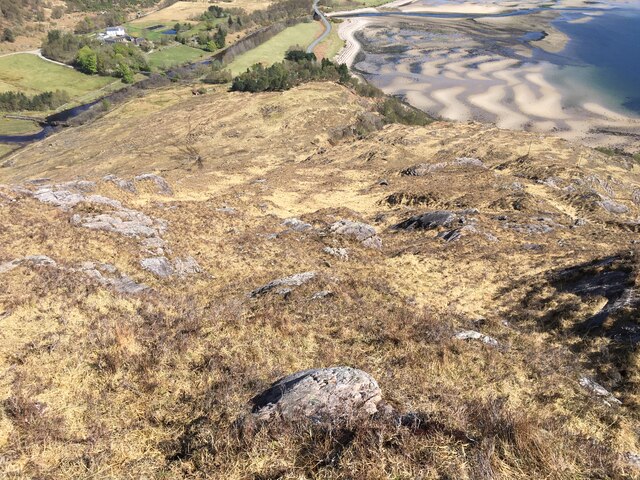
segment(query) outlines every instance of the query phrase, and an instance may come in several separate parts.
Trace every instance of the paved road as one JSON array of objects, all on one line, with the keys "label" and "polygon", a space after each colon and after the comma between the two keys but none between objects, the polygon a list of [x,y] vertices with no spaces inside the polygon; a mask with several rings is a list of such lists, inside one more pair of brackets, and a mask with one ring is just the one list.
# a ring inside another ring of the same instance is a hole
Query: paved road
[{"label": "paved road", "polygon": [[332,28],[331,23],[327,19],[323,12],[319,9],[318,4],[318,0],[314,0],[313,7],[314,11],[319,17],[324,26],[325,30],[322,35],[312,42],[309,46],[306,51],[308,53],[312,53],[316,46],[324,40],[330,33]]}]

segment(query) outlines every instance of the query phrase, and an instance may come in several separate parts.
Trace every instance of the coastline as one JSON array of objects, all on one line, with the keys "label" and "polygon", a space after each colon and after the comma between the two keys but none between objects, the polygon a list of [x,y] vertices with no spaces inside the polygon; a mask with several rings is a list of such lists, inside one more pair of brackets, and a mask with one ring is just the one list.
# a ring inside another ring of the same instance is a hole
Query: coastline
[{"label": "coastline", "polygon": [[[437,41],[428,55],[421,55],[422,44],[408,46],[410,53],[400,55],[391,63],[385,60],[384,50],[369,52],[366,61],[358,65],[359,72],[387,94],[403,97],[412,105],[434,116],[456,121],[477,121],[494,124],[500,128],[550,134],[572,141],[594,146],[620,147],[634,150],[640,149],[640,119],[614,110],[603,98],[584,95],[579,102],[568,106],[564,99],[576,93],[553,83],[549,79],[562,74],[562,67],[539,60],[525,62],[499,55],[480,55],[475,52],[473,42],[458,49],[461,53],[452,53],[452,48],[443,41],[439,45]],[[399,36],[400,20],[380,21],[381,17],[346,17],[337,29],[346,46],[334,58],[352,69],[357,55],[363,48],[356,36],[357,32],[364,31],[367,39],[377,40],[374,33],[367,32],[367,27],[384,25],[386,37],[378,42],[382,45],[404,45],[406,39]],[[542,31],[545,37],[519,46],[518,55],[533,58],[534,47],[552,54],[563,52],[570,38],[550,24]],[[512,17],[481,18],[479,23],[504,29],[510,20],[528,27],[528,19],[514,21]],[[478,6],[472,5],[454,5],[454,12],[478,12]],[[451,19],[428,19],[453,29]],[[387,9],[401,3],[406,11],[406,2],[390,2],[383,7]],[[419,11],[420,7],[411,2],[410,11]],[[446,11],[445,6],[440,6],[439,11]]]}]

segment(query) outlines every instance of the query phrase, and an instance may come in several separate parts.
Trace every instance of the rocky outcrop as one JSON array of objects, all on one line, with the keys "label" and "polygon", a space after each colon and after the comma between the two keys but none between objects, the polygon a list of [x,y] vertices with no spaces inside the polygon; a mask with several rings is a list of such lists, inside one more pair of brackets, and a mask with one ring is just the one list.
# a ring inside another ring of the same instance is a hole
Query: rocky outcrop
[{"label": "rocky outcrop", "polygon": [[363,246],[370,248],[382,248],[382,241],[378,236],[374,227],[364,223],[350,220],[341,220],[330,225],[330,232],[336,235],[340,235],[352,238],[362,243]]},{"label": "rocky outcrop", "polygon": [[396,230],[430,230],[442,227],[451,227],[455,222],[460,220],[460,217],[454,212],[442,210],[444,211],[435,211],[413,216],[397,224],[392,228]]},{"label": "rocky outcrop", "polygon": [[120,293],[133,294],[139,293],[149,289],[146,285],[138,283],[134,280],[125,274],[118,272],[115,266],[103,263],[85,262],[80,269],[85,275],[95,280],[102,285],[108,286],[113,288]]},{"label": "rocky outcrop", "polygon": [[136,193],[136,189],[135,185],[132,181],[123,179],[116,176],[116,175],[111,174],[106,176],[101,179],[106,182],[110,182],[114,184],[119,188],[123,190],[127,191],[131,193]]},{"label": "rocky outcrop", "polygon": [[290,421],[310,419],[319,422],[333,422],[372,415],[378,411],[378,405],[382,399],[381,389],[375,379],[365,372],[351,367],[340,366],[329,368],[304,370],[285,377],[272,384],[270,388],[251,399],[253,415],[260,420],[270,420],[278,417]]},{"label": "rocky outcrop", "polygon": [[450,167],[465,167],[486,168],[484,164],[481,160],[475,158],[459,157],[452,161],[433,163],[434,164],[423,163],[415,165],[404,170],[401,173],[408,176],[424,176],[430,173]]},{"label": "rocky outcrop", "polygon": [[32,256],[28,256],[16,259],[2,263],[0,263],[0,274],[8,272],[14,269],[23,264],[28,264],[34,266],[56,266],[56,262],[48,256],[42,255],[34,255]]},{"label": "rocky outcrop", "polygon": [[249,297],[255,298],[265,294],[279,287],[295,287],[303,285],[317,276],[316,271],[309,271],[274,280],[256,289],[249,293]]},{"label": "rocky outcrop", "polygon": [[172,262],[164,256],[145,258],[139,262],[142,268],[161,278],[169,277],[174,275],[183,276],[196,274],[201,272],[201,268],[195,259],[191,257],[187,257],[183,259],[177,258]]},{"label": "rocky outcrop", "polygon": [[296,218],[288,218],[283,221],[283,225],[286,226],[292,230],[296,231],[301,232],[311,229],[312,225],[308,223],[302,221]]},{"label": "rocky outcrop", "polygon": [[132,237],[159,237],[166,229],[166,222],[152,218],[141,212],[123,208],[123,209],[101,214],[74,214],[71,218],[71,224],[93,230],[99,230],[116,233],[122,235]]},{"label": "rocky outcrop", "polygon": [[146,173],[146,174],[137,175],[134,179],[135,182],[150,182],[154,183],[158,193],[165,195],[173,195],[173,192],[171,188],[164,178],[155,174]]}]

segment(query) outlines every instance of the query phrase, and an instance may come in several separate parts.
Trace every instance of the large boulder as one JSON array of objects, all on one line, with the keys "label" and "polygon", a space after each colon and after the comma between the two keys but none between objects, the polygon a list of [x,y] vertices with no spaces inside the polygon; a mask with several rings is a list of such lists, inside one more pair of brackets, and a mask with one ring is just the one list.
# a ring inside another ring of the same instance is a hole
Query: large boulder
[{"label": "large boulder", "polygon": [[415,230],[419,229],[426,230],[431,230],[440,227],[449,227],[453,225],[456,220],[461,220],[456,213],[449,211],[435,211],[413,216],[397,224],[393,228],[397,230]]},{"label": "large boulder", "polygon": [[304,370],[285,377],[272,384],[270,388],[251,399],[253,415],[259,420],[268,420],[278,417],[288,420],[310,419],[314,421],[331,422],[372,415],[376,413],[382,398],[380,387],[376,381],[364,371],[344,366],[327,368]]},{"label": "large boulder", "polygon": [[341,220],[330,225],[330,232],[334,234],[350,237],[362,243],[364,247],[373,248],[382,248],[382,242],[380,238],[377,234],[375,228],[367,224],[360,222],[348,220]]},{"label": "large boulder", "polygon": [[316,271],[309,271],[295,274],[290,276],[273,280],[262,286],[255,289],[249,293],[249,297],[255,298],[265,294],[278,287],[295,287],[303,285],[317,276]]}]

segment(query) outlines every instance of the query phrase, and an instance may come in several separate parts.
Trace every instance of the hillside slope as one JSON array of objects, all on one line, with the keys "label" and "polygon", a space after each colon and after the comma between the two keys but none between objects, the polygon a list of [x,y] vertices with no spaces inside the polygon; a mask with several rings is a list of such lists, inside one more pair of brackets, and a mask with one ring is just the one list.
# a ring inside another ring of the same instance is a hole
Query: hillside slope
[{"label": "hillside slope", "polygon": [[[613,157],[551,137],[501,130],[488,125],[435,122],[423,128],[392,124],[363,136],[355,134],[376,123],[371,101],[337,85],[319,82],[281,93],[247,94],[216,91],[200,97],[179,86],[156,91],[125,103],[91,124],[63,131],[6,158],[0,170],[0,369],[0,445],[3,474],[17,478],[575,478],[638,478],[640,379],[638,308],[638,236],[640,212],[640,166],[623,157]],[[312,424],[277,424],[257,430],[238,430],[236,420],[248,411],[247,401],[281,376],[303,369],[347,364],[370,373],[380,384],[386,402],[421,419],[419,428],[406,428],[377,418],[329,431]],[[254,292],[268,281],[312,271],[301,285]],[[462,341],[454,335],[467,330],[479,331],[496,342]],[[350,236],[342,220],[364,223]],[[593,388],[592,381],[604,386],[611,394]]]}]

